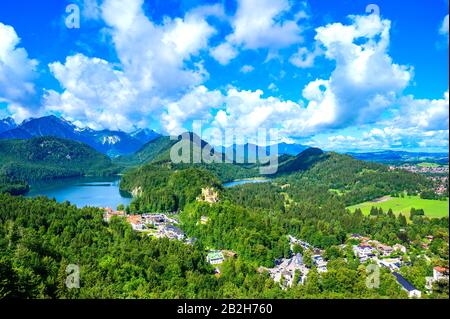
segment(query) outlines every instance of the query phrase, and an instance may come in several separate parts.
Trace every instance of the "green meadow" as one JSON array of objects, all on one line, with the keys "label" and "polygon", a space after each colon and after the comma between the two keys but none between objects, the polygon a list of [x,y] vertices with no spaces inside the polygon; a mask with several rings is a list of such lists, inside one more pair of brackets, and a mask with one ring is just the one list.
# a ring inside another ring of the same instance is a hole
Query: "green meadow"
[{"label": "green meadow", "polygon": [[371,207],[382,208],[385,213],[391,208],[395,214],[403,213],[402,214],[408,217],[410,212],[411,208],[420,209],[424,209],[425,215],[431,218],[437,218],[449,216],[449,201],[447,197],[446,201],[422,199],[417,196],[407,196],[403,198],[397,198],[388,196],[378,201],[370,201],[347,207],[349,209],[353,212],[356,208],[360,208],[365,215],[369,215]]},{"label": "green meadow", "polygon": [[423,162],[418,164],[417,165],[417,166],[422,167],[427,167],[431,168],[440,167],[441,165],[435,163]]}]

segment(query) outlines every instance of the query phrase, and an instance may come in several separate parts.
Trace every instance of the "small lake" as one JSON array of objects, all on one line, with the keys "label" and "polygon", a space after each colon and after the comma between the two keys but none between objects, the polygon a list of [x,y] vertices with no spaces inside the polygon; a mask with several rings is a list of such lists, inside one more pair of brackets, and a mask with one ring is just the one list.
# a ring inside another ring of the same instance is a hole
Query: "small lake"
[{"label": "small lake", "polygon": [[54,198],[59,202],[68,201],[80,208],[85,206],[104,207],[110,207],[115,209],[119,204],[128,205],[132,198],[127,194],[120,192],[119,187],[120,177],[117,176],[113,177],[86,177],[62,179],[35,183],[30,185],[30,191],[25,197],[46,196],[50,198]]},{"label": "small lake", "polygon": [[268,179],[244,179],[240,180],[236,180],[231,182],[225,183],[223,185],[228,188],[228,187],[232,187],[245,184],[256,183],[261,183],[270,182],[270,180]]}]

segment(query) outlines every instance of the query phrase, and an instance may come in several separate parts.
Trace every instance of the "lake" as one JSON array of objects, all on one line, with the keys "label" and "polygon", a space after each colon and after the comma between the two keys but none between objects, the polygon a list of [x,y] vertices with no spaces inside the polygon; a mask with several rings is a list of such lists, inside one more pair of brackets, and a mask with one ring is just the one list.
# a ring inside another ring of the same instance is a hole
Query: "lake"
[{"label": "lake", "polygon": [[268,179],[243,179],[241,180],[237,180],[223,184],[225,188],[226,187],[233,187],[239,185],[247,184],[252,183],[259,183],[270,182],[270,180]]},{"label": "lake", "polygon": [[80,208],[85,206],[106,207],[116,208],[119,204],[128,205],[132,198],[127,194],[120,192],[119,187],[120,177],[117,176],[113,177],[87,177],[63,179],[35,183],[30,186],[30,191],[25,197],[46,196],[50,198],[54,198],[59,202],[68,201]]}]

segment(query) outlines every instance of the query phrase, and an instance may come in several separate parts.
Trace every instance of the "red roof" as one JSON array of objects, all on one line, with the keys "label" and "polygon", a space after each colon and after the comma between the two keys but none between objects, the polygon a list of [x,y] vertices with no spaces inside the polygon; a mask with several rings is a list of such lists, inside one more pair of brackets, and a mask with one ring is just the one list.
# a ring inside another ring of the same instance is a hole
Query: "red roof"
[{"label": "red roof", "polygon": [[142,218],[141,215],[130,215],[126,217],[128,218],[127,219],[129,223],[134,224],[140,224],[142,222]]},{"label": "red roof", "polygon": [[435,269],[435,270],[441,273],[448,272],[448,268],[444,267],[437,266],[433,268]]}]

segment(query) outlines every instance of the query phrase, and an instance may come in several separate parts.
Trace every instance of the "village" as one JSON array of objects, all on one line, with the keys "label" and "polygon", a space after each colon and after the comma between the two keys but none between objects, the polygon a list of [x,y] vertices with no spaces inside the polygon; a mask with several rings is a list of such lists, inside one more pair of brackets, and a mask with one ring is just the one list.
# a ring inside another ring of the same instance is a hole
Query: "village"
[{"label": "village", "polygon": [[[404,262],[402,256],[407,253],[406,247],[400,244],[396,244],[392,246],[387,245],[358,234],[352,234],[349,238],[350,242],[360,242],[357,244],[353,244],[352,249],[354,254],[359,260],[361,264],[375,264],[388,270],[396,277],[397,281],[406,292],[410,298],[420,298],[422,293],[402,276],[399,272],[401,266],[410,264],[408,262]],[[323,258],[324,251],[313,246],[306,242],[289,235],[290,245],[292,256],[276,261],[276,266],[273,268],[260,267],[258,271],[261,272],[267,271],[275,282],[278,282],[283,289],[287,289],[295,284],[304,284],[311,269],[311,266],[305,264],[304,257],[301,253],[292,253],[294,249],[294,245],[300,245],[304,251],[310,251],[312,254],[312,263],[319,273],[327,272],[327,261]],[[433,276],[426,277],[426,284],[427,292],[431,292],[433,283],[440,280],[449,280],[449,269],[445,267],[435,266],[433,269]],[[347,244],[341,244],[340,248],[344,250]],[[430,241],[432,236],[428,236]],[[294,282],[297,277],[298,282]]]},{"label": "village", "polygon": [[427,176],[431,180],[432,180],[435,185],[434,190],[438,195],[444,195],[447,191],[447,187],[449,180],[449,165],[426,165],[408,164],[404,164],[400,166],[392,166],[394,165],[389,166],[390,171],[391,170],[399,169],[409,171],[409,172],[421,174]]},{"label": "village", "polygon": [[[259,267],[258,272],[268,272],[271,278],[284,289],[300,284],[304,285],[312,265],[321,273],[327,272],[327,261],[324,257],[325,251],[313,246],[307,242],[289,235],[290,249],[291,254],[290,258],[283,258],[275,261],[275,268]],[[407,254],[407,248],[399,243],[391,246],[358,234],[350,234],[347,243],[339,246],[342,251],[348,244],[352,245],[352,251],[361,264],[375,264],[388,270],[396,277],[397,281],[406,292],[410,298],[420,298],[423,293],[402,276],[399,272],[402,266],[408,266],[409,262],[404,261],[403,256]],[[167,238],[182,241],[192,245],[196,238],[187,238],[185,234],[181,229],[175,213],[169,214],[164,213],[128,214],[124,211],[105,208],[103,218],[105,222],[109,223],[113,217],[124,218],[131,226],[133,230],[158,238]],[[212,250],[207,251],[206,261],[214,266],[216,275],[220,276],[220,266],[227,258],[236,258],[237,254],[229,250]],[[440,280],[448,280],[449,269],[444,267],[437,266],[433,267],[433,276],[425,277],[427,292],[431,292],[433,283]],[[310,252],[312,264],[305,264],[304,255],[306,251]],[[205,225],[209,219],[205,216],[201,216],[200,223]],[[303,253],[295,252],[294,246],[300,246]],[[429,243],[434,239],[431,235],[426,238]],[[427,249],[429,244],[423,243],[422,248]]]},{"label": "village", "polygon": [[[104,208],[105,212],[103,218],[105,222],[109,223],[112,217],[125,218],[135,231],[142,232],[157,238],[163,238],[174,239],[187,242],[192,243],[193,239],[187,238],[182,230],[178,227],[179,223],[175,218],[171,217],[164,213],[148,213],[140,215],[136,214],[128,214],[124,211],[119,210],[115,211],[111,208]],[[177,215],[174,213],[170,215]]]}]

